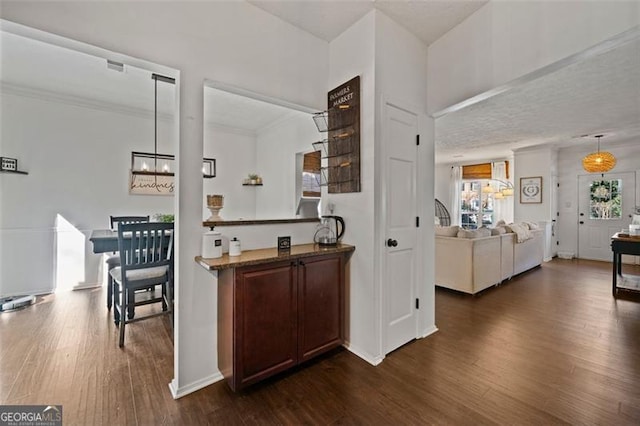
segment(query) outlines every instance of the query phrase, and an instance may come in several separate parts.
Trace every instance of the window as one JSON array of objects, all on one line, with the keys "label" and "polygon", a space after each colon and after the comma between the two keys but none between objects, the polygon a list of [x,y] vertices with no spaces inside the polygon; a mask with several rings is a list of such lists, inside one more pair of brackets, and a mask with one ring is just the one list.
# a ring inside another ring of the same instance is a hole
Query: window
[{"label": "window", "polygon": [[612,180],[606,180],[592,181],[590,185],[590,219],[620,219],[622,215],[621,202],[621,179],[614,179]]},{"label": "window", "polygon": [[462,227],[470,229],[474,229],[479,228],[484,225],[488,226],[493,224],[494,197],[493,193],[482,192],[482,187],[486,187],[489,183],[489,180],[465,180],[462,184],[460,195],[461,216],[460,221]]},{"label": "window", "polygon": [[320,180],[321,151],[316,151],[314,152],[304,154],[303,160],[302,181],[302,195],[305,197],[321,197]]}]

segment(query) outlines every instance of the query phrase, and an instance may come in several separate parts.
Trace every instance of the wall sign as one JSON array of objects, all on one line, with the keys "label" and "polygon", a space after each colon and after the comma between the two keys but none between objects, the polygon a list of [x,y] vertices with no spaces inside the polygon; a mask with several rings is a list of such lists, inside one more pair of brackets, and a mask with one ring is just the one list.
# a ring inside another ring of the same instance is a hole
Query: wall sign
[{"label": "wall sign", "polygon": [[143,174],[131,173],[130,170],[129,189],[129,193],[132,195],[173,195],[175,186],[174,185],[174,176],[168,176],[148,174]]},{"label": "wall sign", "polygon": [[328,156],[326,172],[329,193],[341,193],[360,192],[360,77],[357,76],[347,82],[328,92]]},{"label": "wall sign", "polygon": [[520,204],[526,204],[530,203],[533,204],[538,203],[542,203],[542,177],[521,177],[520,180]]}]

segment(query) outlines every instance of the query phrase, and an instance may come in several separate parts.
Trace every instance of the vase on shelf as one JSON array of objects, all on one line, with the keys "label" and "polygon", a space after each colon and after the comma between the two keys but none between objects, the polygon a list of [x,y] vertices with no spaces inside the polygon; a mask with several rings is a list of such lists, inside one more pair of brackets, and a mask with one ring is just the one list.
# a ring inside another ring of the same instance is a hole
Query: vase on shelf
[{"label": "vase on shelf", "polygon": [[207,195],[207,208],[211,211],[211,216],[206,221],[219,221],[224,219],[220,215],[220,211],[223,207],[224,201],[224,195],[215,194],[213,195]]}]

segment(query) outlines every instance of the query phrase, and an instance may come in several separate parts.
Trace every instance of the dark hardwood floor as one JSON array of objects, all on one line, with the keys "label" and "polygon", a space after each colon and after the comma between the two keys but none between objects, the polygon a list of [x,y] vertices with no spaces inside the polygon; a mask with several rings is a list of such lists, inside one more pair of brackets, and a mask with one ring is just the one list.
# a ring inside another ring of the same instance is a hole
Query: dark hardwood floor
[{"label": "dark hardwood floor", "polygon": [[417,340],[389,354],[383,363],[375,368],[344,349],[235,395],[222,381],[174,402],[167,386],[172,377],[173,359],[170,322],[166,316],[128,325],[124,350],[117,347],[117,330],[105,306],[103,289],[61,293],[40,298],[36,305],[22,311],[0,314],[0,404],[63,404],[64,425],[205,424],[238,425],[263,424],[456,424],[465,425],[494,424],[577,424],[640,425],[640,295],[611,297],[611,264],[598,262],[555,260],[474,297],[439,289],[436,293],[436,323],[440,331],[425,339]]}]

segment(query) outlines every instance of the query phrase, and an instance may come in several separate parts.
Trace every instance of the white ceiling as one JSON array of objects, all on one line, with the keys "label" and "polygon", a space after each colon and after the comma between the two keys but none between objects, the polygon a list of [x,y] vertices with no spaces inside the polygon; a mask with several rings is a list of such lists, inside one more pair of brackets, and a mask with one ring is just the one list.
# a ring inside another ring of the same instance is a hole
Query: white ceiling
[{"label": "white ceiling", "polygon": [[[149,71],[127,66],[122,73],[107,68],[107,59],[97,57],[5,32],[0,32],[0,79],[5,89],[39,92],[46,96],[63,97],[89,103],[97,101],[116,106],[148,111],[154,111],[154,82]],[[170,114],[174,109],[174,85],[158,81],[158,112],[164,114]]]},{"label": "white ceiling", "polygon": [[348,0],[247,0],[252,4],[282,19],[287,22],[324,40],[331,41],[373,9],[379,10],[393,19],[428,45],[461,22],[485,4],[489,0]]},{"label": "white ceiling", "polygon": [[[640,40],[636,38],[611,50],[568,66],[475,104],[436,119],[436,163],[466,163],[473,160],[481,160],[509,157],[514,149],[544,144],[552,144],[558,147],[566,147],[584,144],[595,147],[594,134],[604,134],[601,145],[605,150],[607,145],[626,141],[634,137],[640,137]],[[591,135],[581,139],[580,135]]]},{"label": "white ceiling", "polygon": [[311,114],[298,111],[271,103],[210,87],[205,87],[204,100],[204,112],[207,122],[231,130],[238,130],[252,134],[257,134],[264,129],[282,121],[297,115],[306,115],[311,122]]},{"label": "white ceiling", "polygon": [[[436,159],[438,163],[457,163],[508,157],[514,149],[546,143],[564,146],[581,143],[593,143],[592,139],[574,138],[584,134],[604,133],[603,148],[609,143],[640,136],[640,42],[636,39],[615,49],[576,63],[475,104],[436,119]],[[0,36],[0,79],[4,89],[8,87],[36,91],[140,110],[153,111],[153,82],[148,71],[128,66],[122,74],[106,68],[106,59],[92,56],[3,32]],[[404,23],[417,22],[413,31],[436,31],[439,27],[447,29],[482,5],[481,1],[462,2],[452,1],[325,1],[311,0],[279,1],[252,0],[258,7],[278,13],[297,16],[297,25],[309,31],[325,31],[323,38],[331,39],[374,7]],[[222,126],[255,132],[269,123],[280,119],[292,110],[219,91],[205,89],[206,120]],[[159,112],[168,115],[173,112],[175,87],[166,83],[158,83]],[[427,43],[431,36],[422,34]]]}]

